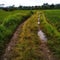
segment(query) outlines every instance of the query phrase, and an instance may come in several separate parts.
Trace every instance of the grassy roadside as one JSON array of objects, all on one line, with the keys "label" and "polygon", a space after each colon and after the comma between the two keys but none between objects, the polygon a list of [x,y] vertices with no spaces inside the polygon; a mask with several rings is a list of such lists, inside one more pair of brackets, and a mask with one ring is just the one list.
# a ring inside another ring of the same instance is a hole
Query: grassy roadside
[{"label": "grassy roadside", "polygon": [[51,50],[53,54],[56,58],[60,59],[60,33],[56,30],[54,26],[53,26],[47,22],[46,17],[45,17],[43,12],[40,13],[42,13],[40,17],[41,17],[41,21],[40,19],[41,23],[41,25],[40,23],[41,28],[45,33],[48,39],[48,46],[50,50]]},{"label": "grassy roadside", "polygon": [[[1,24],[0,25],[0,58],[1,56],[5,51],[5,49],[8,43],[9,43],[12,36],[14,32],[20,23],[21,24],[23,22],[32,15],[31,11],[24,11],[26,12],[22,11],[19,11],[15,10],[17,11],[8,12],[4,11],[4,14],[2,10],[2,12],[0,11],[1,12],[0,17]],[[2,14],[3,17],[1,17]],[[2,22],[1,20],[2,18]]]}]

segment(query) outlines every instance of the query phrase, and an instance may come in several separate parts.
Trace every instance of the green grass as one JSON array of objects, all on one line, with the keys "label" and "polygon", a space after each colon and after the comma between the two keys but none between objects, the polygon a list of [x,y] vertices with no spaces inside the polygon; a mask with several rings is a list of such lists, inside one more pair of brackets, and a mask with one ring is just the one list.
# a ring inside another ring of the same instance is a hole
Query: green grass
[{"label": "green grass", "polygon": [[47,21],[51,24],[56,27],[56,28],[60,33],[60,10],[46,10],[44,11],[46,18],[47,16]]},{"label": "green grass", "polygon": [[[46,20],[49,18],[45,17],[45,16],[43,12],[40,13],[42,13],[41,16],[41,21],[40,19],[41,23],[40,26],[41,28],[45,33],[48,39],[47,42],[48,40],[48,46],[51,51],[56,58],[60,59],[60,34],[56,28],[56,27],[51,24]],[[53,17],[52,16],[52,18],[53,18]],[[49,19],[49,21],[50,21],[50,20]],[[54,24],[54,23],[53,22],[53,24]]]},{"label": "green grass", "polygon": [[11,37],[18,25],[25,21],[28,17],[32,15],[31,11],[19,10],[21,11],[18,10],[9,12],[1,10],[0,11],[0,56],[3,54],[6,47],[6,45],[10,40]]}]

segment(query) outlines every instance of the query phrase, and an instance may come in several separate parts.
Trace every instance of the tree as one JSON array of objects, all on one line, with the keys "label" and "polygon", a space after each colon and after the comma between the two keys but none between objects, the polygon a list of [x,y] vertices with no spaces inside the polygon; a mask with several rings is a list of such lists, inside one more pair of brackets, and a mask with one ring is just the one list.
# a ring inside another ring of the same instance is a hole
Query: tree
[{"label": "tree", "polygon": [[49,9],[50,7],[50,5],[48,3],[44,3],[42,6],[43,9]]},{"label": "tree", "polygon": [[4,6],[4,4],[0,4],[0,8],[1,10]]},{"label": "tree", "polygon": [[54,9],[55,5],[53,4],[51,4],[50,7],[50,9]]}]

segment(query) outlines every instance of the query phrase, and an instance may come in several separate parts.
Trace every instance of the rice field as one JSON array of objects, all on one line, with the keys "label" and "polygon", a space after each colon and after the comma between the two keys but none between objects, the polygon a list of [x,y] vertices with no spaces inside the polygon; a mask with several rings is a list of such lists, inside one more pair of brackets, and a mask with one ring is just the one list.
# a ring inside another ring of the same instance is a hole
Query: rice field
[{"label": "rice field", "polygon": [[51,24],[60,32],[60,10],[45,10],[47,11],[43,11],[45,12],[45,16],[46,16],[48,22]]},{"label": "rice field", "polygon": [[[0,57],[4,52],[6,47],[6,43],[7,45],[10,41],[10,39],[17,27],[17,26],[23,22],[24,22],[24,24],[21,30],[21,33],[20,34],[17,42],[18,42],[14,48],[13,46],[13,50],[9,52],[11,53],[8,54],[8,60],[44,60],[43,53],[41,51],[41,47],[40,49],[41,42],[39,38],[37,32],[38,34],[38,27],[39,29],[38,24],[38,17],[40,13],[40,29],[45,33],[47,40],[47,45],[49,49],[56,59],[59,60],[60,58],[60,10],[35,10],[37,11],[33,10],[35,11],[25,10],[18,10],[9,12],[8,10],[8,12],[1,10],[0,11]],[[35,14],[32,14],[33,13]]]}]

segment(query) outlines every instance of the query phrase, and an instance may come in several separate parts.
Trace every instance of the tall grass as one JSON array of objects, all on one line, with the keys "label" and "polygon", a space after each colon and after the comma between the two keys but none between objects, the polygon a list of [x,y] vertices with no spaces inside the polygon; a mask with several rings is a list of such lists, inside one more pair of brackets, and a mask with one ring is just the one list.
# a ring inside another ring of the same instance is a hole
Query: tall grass
[{"label": "tall grass", "polygon": [[3,54],[7,44],[8,44],[9,41],[10,43],[10,39],[16,29],[18,25],[25,21],[30,15],[31,17],[32,12],[31,14],[31,11],[24,11],[26,10],[18,11],[20,10],[10,12],[6,12],[1,10],[0,13],[1,11],[0,18],[0,23],[1,21],[0,28],[0,56]]}]

